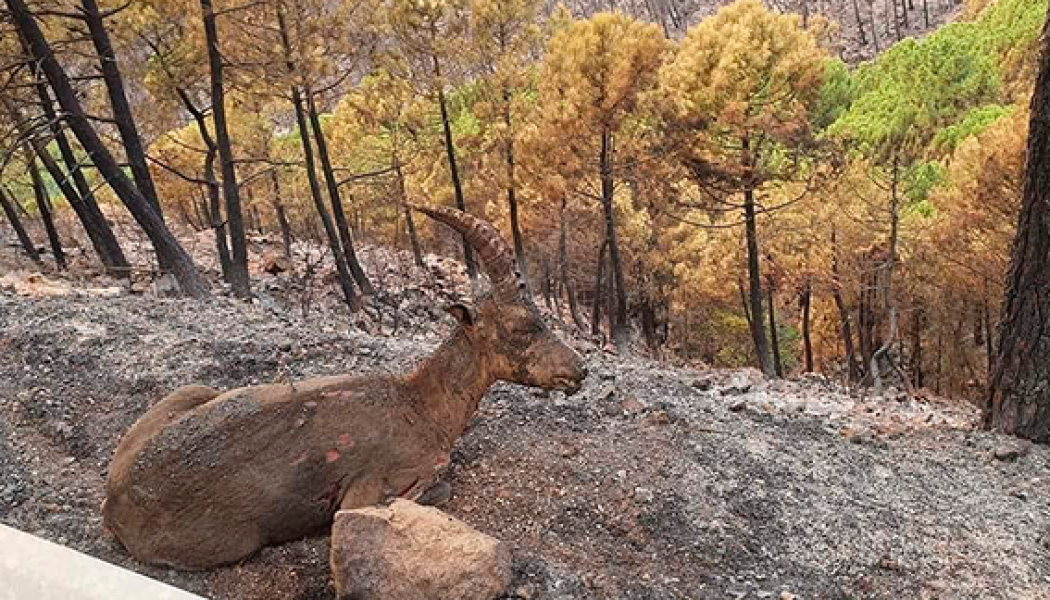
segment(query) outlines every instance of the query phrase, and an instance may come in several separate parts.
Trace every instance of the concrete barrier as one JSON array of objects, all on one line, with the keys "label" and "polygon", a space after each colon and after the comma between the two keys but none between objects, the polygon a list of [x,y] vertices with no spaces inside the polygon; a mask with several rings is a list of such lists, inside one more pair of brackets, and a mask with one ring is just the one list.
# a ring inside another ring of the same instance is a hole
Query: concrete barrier
[{"label": "concrete barrier", "polygon": [[78,552],[8,527],[0,525],[0,600],[204,600],[198,596]]}]

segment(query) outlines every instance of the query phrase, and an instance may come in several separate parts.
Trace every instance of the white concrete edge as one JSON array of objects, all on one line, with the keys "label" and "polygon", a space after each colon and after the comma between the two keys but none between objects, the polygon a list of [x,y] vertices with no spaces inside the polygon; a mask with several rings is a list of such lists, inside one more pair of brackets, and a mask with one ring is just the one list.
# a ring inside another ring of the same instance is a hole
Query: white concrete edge
[{"label": "white concrete edge", "polygon": [[0,600],[204,600],[198,596],[79,552],[0,524]]}]

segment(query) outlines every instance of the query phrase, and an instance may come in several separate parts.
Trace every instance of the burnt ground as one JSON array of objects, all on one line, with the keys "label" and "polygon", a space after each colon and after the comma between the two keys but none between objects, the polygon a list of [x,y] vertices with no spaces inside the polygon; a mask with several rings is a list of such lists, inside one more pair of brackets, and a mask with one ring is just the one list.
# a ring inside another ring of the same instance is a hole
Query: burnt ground
[{"label": "burnt ground", "polygon": [[[513,597],[534,599],[891,598],[1050,600],[1050,450],[972,429],[975,413],[968,407],[894,394],[859,399],[819,376],[769,383],[753,372],[680,369],[638,358],[621,359],[580,341],[593,373],[580,394],[568,397],[507,385],[494,387],[453,456],[451,514],[513,545],[516,575]],[[240,565],[208,572],[186,573],[143,566],[130,559],[102,525],[99,510],[108,460],[120,436],[149,405],[179,385],[194,382],[222,388],[342,372],[402,371],[428,353],[450,322],[393,337],[373,335],[336,310],[306,318],[269,302],[246,304],[220,296],[206,302],[129,294],[122,287],[8,275],[0,284],[0,522],[215,599],[331,599],[325,537],[266,549]]]}]

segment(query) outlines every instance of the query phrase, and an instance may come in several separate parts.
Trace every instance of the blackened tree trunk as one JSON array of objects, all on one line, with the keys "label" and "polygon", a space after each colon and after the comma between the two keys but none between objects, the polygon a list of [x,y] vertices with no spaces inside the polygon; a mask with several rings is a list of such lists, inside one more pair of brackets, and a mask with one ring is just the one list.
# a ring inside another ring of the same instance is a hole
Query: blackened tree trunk
[{"label": "blackened tree trunk", "polygon": [[270,172],[274,197],[273,204],[276,216],[282,236],[284,255],[287,258],[291,258],[292,234],[285,207],[281,198],[281,192],[279,178],[276,168]]},{"label": "blackened tree trunk", "polygon": [[982,321],[984,329],[984,336],[986,359],[987,379],[989,388],[994,373],[995,357],[995,352],[993,334],[991,323],[990,313],[988,305],[987,294],[982,300]]},{"label": "blackened tree trunk", "polygon": [[[200,0],[209,61],[213,119],[215,124],[215,141],[217,145],[223,181],[223,191],[231,250],[227,279],[235,295],[241,298],[247,298],[251,296],[250,283],[247,265],[247,251],[239,187],[236,177],[235,163],[229,136],[225,110],[224,69],[223,60],[220,53],[215,15],[211,0]],[[88,3],[94,0],[83,0]]]},{"label": "blackened tree trunk", "polygon": [[[293,108],[295,113],[303,148],[305,168],[313,202],[321,220],[325,235],[336,266],[338,280],[346,302],[353,311],[359,309],[351,277],[339,241],[337,232],[324,202],[317,176],[308,122],[301,92],[297,85],[291,88]],[[292,58],[291,43],[285,18],[283,2],[278,1],[276,5],[279,31],[285,55],[286,67],[289,74],[294,76],[296,68]]]},{"label": "blackened tree trunk", "polygon": [[65,270],[67,266],[65,255],[58,232],[55,225],[53,212],[45,185],[40,175],[34,155],[28,144],[23,146],[28,171],[31,178],[36,203],[42,219],[56,265],[59,270]]},{"label": "blackened tree trunk", "polygon": [[328,153],[327,146],[313,94],[309,90],[306,92],[308,113],[315,142],[317,146],[319,160],[323,176],[325,180],[334,216],[346,262],[355,281],[363,294],[367,296],[374,293],[374,289],[357,257],[351,232],[344,212],[339,188]]},{"label": "blackened tree trunk", "polygon": [[880,51],[880,47],[878,37],[877,24],[874,7],[875,5],[875,0],[868,0],[869,12],[871,24],[871,29],[872,39],[874,46],[876,56]]},{"label": "blackened tree trunk", "polygon": [[814,364],[811,335],[811,317],[812,285],[811,280],[807,278],[805,282],[801,297],[802,311],[802,329],[804,349],[805,372],[809,373],[814,371]]},{"label": "blackened tree trunk", "polygon": [[[606,278],[606,287],[604,296],[606,305],[606,311],[607,327],[610,333],[610,337],[612,337],[617,325],[616,320],[617,305],[615,283],[615,279],[612,275]],[[610,258],[608,268],[612,271],[612,262]],[[615,344],[615,337],[613,341]]]},{"label": "blackened tree trunk", "polygon": [[867,38],[865,32],[863,20],[860,10],[858,0],[852,0],[852,4],[854,12],[855,20],[856,20],[862,46],[867,44]]},{"label": "blackened tree trunk", "polygon": [[746,190],[744,196],[744,205],[749,286],[748,299],[752,337],[759,366],[765,375],[771,377],[776,374],[774,365],[771,359],[768,348],[764,325],[759,251],[757,235],[757,223],[753,190]]},{"label": "blackened tree trunk", "polygon": [[619,347],[623,347],[627,342],[627,299],[623,265],[617,238],[613,203],[614,189],[612,135],[608,129],[603,129],[601,137],[600,163],[601,187],[601,199],[605,220],[606,238],[608,242],[611,271],[611,280],[614,285],[615,301],[613,305],[614,313],[610,315],[611,330],[610,334],[614,343]]},{"label": "blackened tree trunk", "polygon": [[422,268],[425,266],[421,247],[412,212],[408,205],[406,185],[405,179],[399,157],[396,154],[393,159],[393,164],[396,178],[396,182],[399,198],[399,202],[405,219],[407,231],[415,263],[418,267]]},{"label": "blackened tree trunk", "polygon": [[[877,390],[882,389],[882,383],[879,360],[884,357],[892,365],[896,364],[890,354],[893,342],[896,338],[898,329],[898,310],[894,295],[893,276],[896,269],[896,260],[899,226],[899,189],[900,177],[898,164],[896,157],[893,163],[892,177],[890,189],[890,228],[887,253],[885,259],[880,264],[878,270],[882,270],[885,274],[883,279],[884,283],[883,293],[884,307],[889,319],[889,330],[883,344],[871,355],[869,370],[874,385]],[[879,279],[876,270],[876,282]]]},{"label": "blackened tree trunk", "polygon": [[[69,178],[63,175],[60,168],[37,140],[33,139],[34,148],[52,177],[60,188],[81,222],[95,250],[109,275],[118,278],[130,278],[130,266],[116,237],[101,211],[92,191],[74,154],[73,149],[55,112],[46,83],[37,63],[33,61],[30,65],[41,110],[51,126],[51,131],[60,155],[69,173]],[[29,51],[23,40],[23,46],[28,56]],[[70,178],[74,187],[70,187]]]},{"label": "blackened tree trunk", "polygon": [[520,274],[527,283],[527,267],[523,237],[519,222],[519,207],[517,197],[516,170],[511,113],[510,95],[508,90],[504,90],[503,96],[504,102],[504,119],[508,138],[506,142],[505,157],[507,169],[508,182],[507,193],[512,240]]},{"label": "blackened tree trunk", "polygon": [[192,260],[164,224],[160,216],[143,194],[123,172],[90,123],[66,74],[57,60],[24,0],[5,0],[14,23],[26,40],[33,59],[39,62],[74,133],[83,147],[93,158],[95,165],[150,239],[160,263],[166,265],[178,281],[183,292],[194,297],[203,297],[209,294],[209,284],[201,276]]},{"label": "blackened tree trunk", "polygon": [[912,342],[910,352],[910,361],[909,370],[911,374],[913,387],[920,388],[924,387],[923,354],[922,338],[924,319],[924,309],[920,306],[915,306],[912,311]]},{"label": "blackened tree trunk", "polygon": [[604,271],[606,250],[608,246],[608,241],[606,238],[600,246],[597,261],[595,284],[593,290],[593,298],[591,320],[591,334],[594,336],[599,336],[601,332],[601,309],[604,285]]},{"label": "blackened tree trunk", "polygon": [[110,102],[114,119],[122,140],[135,184],[141,194],[162,220],[163,214],[148,166],[145,153],[125,91],[117,59],[96,0],[81,0],[81,4],[92,42],[98,55],[101,70]]},{"label": "blackened tree trunk", "polygon": [[737,285],[740,299],[745,318],[749,328],[750,333],[752,330],[752,319],[749,304],[749,299],[742,279],[738,278]]},{"label": "blackened tree trunk", "polygon": [[204,176],[206,181],[208,204],[206,213],[209,217],[201,222],[209,222],[214,233],[221,270],[224,280],[232,284],[230,275],[231,267],[231,260],[226,231],[226,224],[222,217],[220,185],[216,177],[214,165],[218,149],[216,142],[209,132],[207,120],[203,111],[198,108],[184,89],[178,87],[176,91],[185,107],[192,115],[198,127],[199,132],[207,150],[204,162]]},{"label": "blackened tree trunk", "polygon": [[25,253],[35,262],[40,262],[39,254],[31,239],[23,226],[13,203],[4,189],[0,186],[0,206],[7,217],[13,228]]},{"label": "blackened tree trunk", "polygon": [[[442,123],[446,156],[448,163],[455,196],[456,205],[459,210],[466,212],[465,198],[462,186],[447,104],[447,100],[444,92],[440,64],[437,55],[432,55],[434,75],[438,85],[437,96]],[[473,250],[467,241],[464,234],[463,239],[463,253],[468,275],[472,282],[477,278],[477,268],[473,255]]]},{"label": "blackened tree trunk", "polygon": [[540,259],[541,275],[541,291],[548,310],[554,312],[554,303],[553,292],[551,284],[551,276],[550,272],[549,261],[546,255],[542,254]]},{"label": "blackened tree trunk", "polygon": [[565,216],[567,204],[567,199],[563,196],[559,214],[559,273],[562,285],[566,292],[571,317],[576,327],[582,332],[584,328],[582,318],[580,314],[574,286],[569,275],[568,264],[567,239],[567,226]]},{"label": "blackened tree trunk", "polygon": [[1031,113],[1025,182],[1016,236],[1013,246],[1002,320],[1000,324],[998,358],[984,412],[984,423],[986,427],[1045,443],[1050,442],[1050,321],[1047,317],[1050,313],[1050,37],[1046,34],[1050,24],[1050,15],[1040,42],[1042,52],[1035,90],[1031,100]]},{"label": "blackened tree trunk", "polygon": [[774,287],[771,282],[768,291],[769,319],[770,337],[772,352],[774,363],[774,371],[777,377],[784,377],[783,368],[779,346],[779,337],[775,314],[775,296]]}]

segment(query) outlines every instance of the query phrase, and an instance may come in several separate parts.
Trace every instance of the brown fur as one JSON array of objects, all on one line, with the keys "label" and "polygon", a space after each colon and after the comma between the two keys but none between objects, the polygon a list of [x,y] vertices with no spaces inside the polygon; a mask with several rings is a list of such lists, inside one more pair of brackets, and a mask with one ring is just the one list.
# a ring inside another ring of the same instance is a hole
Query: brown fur
[{"label": "brown fur", "polygon": [[417,498],[443,474],[453,445],[466,428],[486,390],[497,380],[575,392],[586,373],[579,356],[546,329],[531,301],[482,300],[477,312],[458,305],[452,312],[462,323],[453,336],[408,377],[374,376],[336,376],[289,384],[240,388],[223,393],[201,386],[181,387],[142,415],[119,444],[110,468],[103,511],[106,524],[133,555],[143,561],[187,569],[206,568],[240,560],[264,546],[299,538],[330,524],[336,509],[369,506],[390,497]]}]

